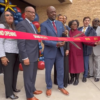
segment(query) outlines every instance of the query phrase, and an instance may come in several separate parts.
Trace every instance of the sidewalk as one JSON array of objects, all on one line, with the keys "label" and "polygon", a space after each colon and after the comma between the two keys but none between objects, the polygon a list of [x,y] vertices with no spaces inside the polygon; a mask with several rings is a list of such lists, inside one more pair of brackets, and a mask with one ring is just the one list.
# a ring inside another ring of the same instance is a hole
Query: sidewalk
[{"label": "sidewalk", "polygon": [[[100,82],[94,82],[93,78],[89,78],[86,83],[83,83],[82,80],[82,74],[80,77],[80,81],[78,86],[69,85],[69,86],[65,89],[69,91],[70,95],[68,96],[67,96],[63,94],[58,90],[56,85],[53,85],[52,92],[52,93],[51,97],[47,98],[49,97],[46,97],[45,93],[46,89],[45,78],[45,70],[38,70],[38,72],[36,82],[36,88],[43,91],[44,92],[40,95],[36,95],[36,97],[40,100],[100,100]],[[21,92],[17,94],[19,97],[20,98],[16,100],[26,100],[25,92],[23,82],[23,73],[24,72],[20,71],[18,77],[18,81],[17,85],[18,89],[21,89]],[[3,75],[0,75],[0,100],[6,100],[5,95],[4,86],[3,79]],[[53,71],[52,73],[52,81],[53,79]],[[9,100],[11,99],[6,99]]]}]

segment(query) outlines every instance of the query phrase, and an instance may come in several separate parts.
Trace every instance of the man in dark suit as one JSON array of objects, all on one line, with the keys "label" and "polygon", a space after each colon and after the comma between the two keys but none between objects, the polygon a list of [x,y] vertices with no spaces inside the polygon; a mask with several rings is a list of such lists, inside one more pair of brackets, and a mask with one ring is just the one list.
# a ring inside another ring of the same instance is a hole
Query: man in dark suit
[{"label": "man in dark suit", "polygon": [[66,22],[67,24],[67,16],[64,15],[63,21],[64,19],[63,23],[64,21],[64,25],[69,32],[70,30],[69,26],[67,26]]},{"label": "man in dark suit", "polygon": [[[42,92],[43,91],[36,90],[35,85],[36,76],[37,72],[37,66],[39,53],[38,42],[37,40],[18,40],[19,53],[21,62],[22,63],[24,74],[23,72],[24,76],[24,82],[26,94],[27,100],[38,100],[35,96],[34,98],[34,94],[41,94]],[[37,31],[35,27],[32,23],[33,19],[34,21],[35,16],[35,12],[34,8],[29,6],[30,7],[26,7],[25,10],[25,20],[24,20],[19,23],[18,23],[16,27],[17,31],[27,32],[29,33],[33,33],[37,34]]]},{"label": "man in dark suit", "polygon": [[[47,88],[46,95],[49,96],[51,95],[52,82],[51,79],[51,71],[54,63],[55,61],[57,72],[57,77],[58,89],[63,93],[67,95],[69,94],[64,88],[63,82],[64,74],[64,51],[63,47],[65,43],[66,42],[50,41],[43,41],[44,45],[44,53],[45,63],[46,73],[45,73]],[[51,6],[49,7],[48,7],[47,11],[48,19],[44,22],[41,24],[41,34],[43,35],[57,37],[62,37],[63,31],[64,33],[64,28],[62,23],[59,21],[55,20],[56,16],[56,11],[55,7]]]},{"label": "man in dark suit", "polygon": [[[89,55],[91,55],[93,48],[93,47],[85,45],[86,44],[83,44],[83,48],[84,60],[84,73],[82,81],[85,82],[88,80],[86,79],[88,76],[89,60]],[[78,30],[83,32],[86,36],[96,36],[96,33],[94,29],[89,25],[91,20],[90,17],[84,17],[83,22],[84,26],[79,28]]]}]

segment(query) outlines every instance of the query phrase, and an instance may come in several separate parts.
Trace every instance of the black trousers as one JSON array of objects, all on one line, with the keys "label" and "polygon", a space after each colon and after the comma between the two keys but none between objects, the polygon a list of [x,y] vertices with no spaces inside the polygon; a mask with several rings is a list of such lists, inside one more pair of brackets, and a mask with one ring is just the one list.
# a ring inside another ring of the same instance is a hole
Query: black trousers
[{"label": "black trousers", "polygon": [[6,53],[6,57],[8,58],[9,62],[7,66],[1,65],[3,66],[4,74],[4,81],[5,89],[6,97],[8,97],[12,95],[13,94],[13,90],[16,89],[17,78],[19,67],[19,58],[18,54],[8,53]]},{"label": "black trousers", "polygon": [[[64,56],[64,87],[67,87],[69,82],[69,69],[68,56]],[[57,77],[56,66],[55,68],[56,64],[54,64],[54,84],[58,85],[57,84]]]},{"label": "black trousers", "polygon": [[3,73],[3,68],[1,62],[0,65],[0,73]]},{"label": "black trousers", "polygon": [[[37,69],[38,61],[34,62],[30,62],[30,65],[24,65],[22,62],[23,69],[24,83],[26,95],[27,98],[31,98],[34,97],[33,92],[36,91],[35,84],[37,72]],[[40,82],[40,84],[41,84],[41,83]]]}]

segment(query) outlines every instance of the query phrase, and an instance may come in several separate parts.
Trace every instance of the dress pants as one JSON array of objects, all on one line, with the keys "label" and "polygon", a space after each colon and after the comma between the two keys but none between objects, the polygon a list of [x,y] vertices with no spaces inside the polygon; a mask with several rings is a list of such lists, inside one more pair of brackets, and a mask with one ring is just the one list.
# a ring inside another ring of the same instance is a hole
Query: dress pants
[{"label": "dress pants", "polygon": [[96,78],[100,78],[100,55],[96,56],[96,54],[95,56],[93,52],[89,57],[89,76],[94,76]]},{"label": "dress pants", "polygon": [[88,74],[89,64],[89,56],[87,55],[88,56],[84,56],[84,72],[83,77],[87,78]]},{"label": "dress pants", "polygon": [[52,87],[51,73],[52,68],[55,61],[57,73],[57,80],[58,86],[59,88],[63,88],[64,86],[63,82],[64,74],[64,58],[61,53],[60,49],[58,47],[56,57],[54,58],[45,58],[45,69],[46,67],[45,73],[47,88],[47,89],[51,89]]},{"label": "dress pants", "polygon": [[4,81],[5,87],[6,97],[8,97],[12,95],[13,94],[13,90],[16,89],[17,77],[19,69],[19,58],[18,54],[10,53],[6,53],[6,57],[7,57],[9,61],[7,66],[1,65],[3,66],[4,74]]},{"label": "dress pants", "polygon": [[0,65],[0,74],[3,73],[3,68],[1,62]]},{"label": "dress pants", "polygon": [[[63,79],[64,83],[64,87],[67,87],[69,82],[69,67],[68,60],[68,56],[64,56],[64,81]],[[58,85],[57,84],[57,77],[56,64],[54,64],[54,84]]]},{"label": "dress pants", "polygon": [[30,62],[30,65],[24,65],[22,62],[23,69],[24,83],[26,95],[27,98],[30,98],[34,97],[33,92],[36,90],[35,85],[36,77],[37,71],[37,67],[38,61],[34,62]]}]

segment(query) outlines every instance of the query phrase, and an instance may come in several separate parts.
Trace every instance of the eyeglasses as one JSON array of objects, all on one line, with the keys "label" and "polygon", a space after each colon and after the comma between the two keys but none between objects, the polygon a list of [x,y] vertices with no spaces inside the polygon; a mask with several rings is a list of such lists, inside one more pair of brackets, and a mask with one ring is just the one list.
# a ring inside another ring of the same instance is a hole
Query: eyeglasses
[{"label": "eyeglasses", "polygon": [[6,14],[5,16],[9,17],[9,16],[13,17],[13,15],[11,14]]},{"label": "eyeglasses", "polygon": [[71,24],[75,26],[78,24]]},{"label": "eyeglasses", "polygon": [[29,12],[33,14],[34,14],[36,13],[31,11],[27,11],[25,12]]},{"label": "eyeglasses", "polygon": [[100,22],[99,20],[95,20],[95,22]]}]

